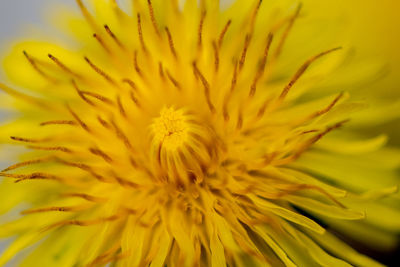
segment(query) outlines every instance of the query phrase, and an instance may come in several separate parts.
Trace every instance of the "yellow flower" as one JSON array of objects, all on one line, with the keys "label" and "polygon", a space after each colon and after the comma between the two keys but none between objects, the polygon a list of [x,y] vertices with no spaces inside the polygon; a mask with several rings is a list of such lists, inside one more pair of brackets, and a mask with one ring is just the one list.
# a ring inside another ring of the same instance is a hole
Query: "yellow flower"
[{"label": "yellow flower", "polygon": [[[349,93],[343,91],[377,70],[376,64],[358,66],[349,59],[345,40],[336,28],[325,28],[326,22],[307,18],[306,12],[289,0],[276,1],[238,0],[225,9],[221,9],[217,0],[186,0],[181,7],[177,1],[135,0],[133,11],[127,14],[113,0],[93,0],[93,10],[77,0],[84,19],[69,18],[69,26],[79,41],[73,50],[45,42],[22,42],[6,59],[6,70],[10,79],[23,89],[18,90],[0,82],[0,88],[14,99],[9,108],[19,115],[1,127],[1,141],[27,147],[17,152],[22,160],[0,172],[4,179],[0,187],[2,222],[0,237],[16,237],[0,257],[1,266],[28,247],[28,253],[20,262],[21,266],[111,266],[344,266],[381,266],[378,262],[359,253],[337,237],[331,229],[359,241],[372,242],[383,249],[393,249],[400,226],[399,202],[389,197],[397,191],[399,152],[384,146],[387,138],[383,135],[365,140],[357,134],[356,127],[373,123],[389,112],[386,107],[349,121],[353,113],[366,107],[364,103],[351,100]],[[9,211],[23,208],[22,217]]]}]

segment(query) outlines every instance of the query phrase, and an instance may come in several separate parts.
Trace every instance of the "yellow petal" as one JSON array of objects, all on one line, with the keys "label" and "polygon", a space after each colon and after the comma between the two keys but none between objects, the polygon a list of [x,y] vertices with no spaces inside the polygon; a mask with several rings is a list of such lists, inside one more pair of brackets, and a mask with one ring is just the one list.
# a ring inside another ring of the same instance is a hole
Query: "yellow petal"
[{"label": "yellow petal", "polygon": [[374,138],[369,139],[360,141],[361,140],[353,141],[347,140],[343,138],[339,138],[335,139],[331,138],[324,138],[318,143],[318,147],[331,151],[339,153],[348,154],[352,155],[355,154],[360,154],[369,152],[374,151],[380,148],[385,145],[388,139],[386,135],[381,135]]},{"label": "yellow petal", "polygon": [[282,261],[286,266],[290,267],[294,267],[297,265],[296,264],[292,262],[290,258],[289,259],[287,255],[285,252],[279,245],[279,244],[274,241],[269,235],[265,233],[261,227],[257,226],[255,228],[256,233],[269,245]]},{"label": "yellow petal", "polygon": [[260,198],[254,196],[250,196],[250,198],[258,207],[273,213],[283,218],[308,228],[318,233],[322,233],[325,231],[322,227],[312,220],[296,212],[295,212],[274,204],[268,201],[260,199]]},{"label": "yellow petal", "polygon": [[30,245],[38,241],[43,237],[44,233],[36,232],[37,231],[34,231],[27,233],[19,237],[10,244],[4,251],[0,257],[0,266],[4,265],[10,260],[19,252]]},{"label": "yellow petal", "polygon": [[302,208],[308,211],[314,212],[321,215],[338,219],[357,220],[365,218],[365,213],[363,212],[348,209],[334,205],[329,205],[313,199],[309,198],[291,195],[289,195],[284,197],[294,205]]},{"label": "yellow petal", "polygon": [[224,248],[216,233],[214,233],[210,240],[211,258],[212,267],[225,267],[226,265],[224,250]]},{"label": "yellow petal", "polygon": [[357,266],[383,267],[383,265],[368,257],[359,253],[342,241],[332,234],[327,232],[323,235],[319,235],[311,234],[322,246],[330,251],[334,254],[344,259]]},{"label": "yellow petal", "polygon": [[171,247],[172,241],[171,237],[169,236],[168,232],[163,232],[160,236],[159,245],[159,249],[155,257],[152,261],[150,265],[150,267],[163,267]]}]

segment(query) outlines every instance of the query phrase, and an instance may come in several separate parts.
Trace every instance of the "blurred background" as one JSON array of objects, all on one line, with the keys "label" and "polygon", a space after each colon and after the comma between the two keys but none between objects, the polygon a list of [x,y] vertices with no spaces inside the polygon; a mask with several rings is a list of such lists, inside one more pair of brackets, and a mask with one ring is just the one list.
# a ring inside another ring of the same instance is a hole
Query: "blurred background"
[{"label": "blurred background", "polygon": [[[375,89],[376,94],[383,98],[395,98],[400,99],[400,17],[398,13],[400,6],[400,0],[323,0],[303,0],[304,5],[318,3],[321,7],[317,11],[328,16],[334,12],[340,12],[348,25],[353,45],[356,49],[358,57],[375,58],[388,66],[387,71],[383,77],[369,86],[368,90]],[[75,0],[0,0],[0,59],[10,49],[10,45],[14,40],[24,36],[34,37],[37,32],[39,38],[45,33],[54,33],[53,25],[49,25],[47,20],[53,8],[61,4],[75,8]],[[376,130],[380,132],[383,128],[389,136],[390,144],[400,146],[400,120],[396,119]],[[388,254],[380,254],[376,252],[365,250],[366,253],[391,266],[396,266],[400,252],[392,252]],[[2,70],[0,70],[0,80],[6,79]],[[225,5],[229,4],[230,0],[220,0]],[[0,254],[5,244],[0,243]],[[0,114],[0,118],[5,114]]]},{"label": "blurred background", "polygon": [[[400,67],[400,54],[398,50],[400,46],[400,16],[397,14],[400,9],[400,1],[394,0],[354,0],[350,1],[342,0],[325,0],[326,9],[318,10],[323,14],[332,12],[332,8],[340,10],[344,14],[351,19],[351,25],[353,32],[354,42],[362,52],[377,56],[383,56],[393,64],[394,69],[399,73]],[[47,27],[44,14],[50,10],[52,6],[59,4],[75,7],[75,0],[0,0],[0,40],[2,40],[0,46],[4,46],[3,40],[20,36],[26,32],[29,28],[36,27]],[[220,0],[222,4],[226,5],[233,0]],[[317,2],[317,0],[295,1],[296,2]],[[124,0],[120,0],[118,2],[124,2]]]}]

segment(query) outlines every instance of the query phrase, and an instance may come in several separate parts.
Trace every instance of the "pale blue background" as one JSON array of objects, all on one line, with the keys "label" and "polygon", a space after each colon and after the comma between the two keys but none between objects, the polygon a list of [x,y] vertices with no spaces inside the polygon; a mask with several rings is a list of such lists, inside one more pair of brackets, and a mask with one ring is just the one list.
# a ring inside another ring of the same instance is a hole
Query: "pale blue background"
[{"label": "pale blue background", "polygon": [[[44,14],[46,10],[43,6],[53,5],[59,3],[75,5],[75,0],[0,0],[0,50],[3,54],[4,50],[8,48],[7,43],[11,40],[22,36],[27,32],[29,28],[46,28],[50,27],[46,23]],[[3,251],[9,240],[4,241],[0,241],[0,253]],[[4,81],[4,75],[2,70],[0,70],[0,80]],[[8,267],[12,267],[16,265],[15,261],[5,265]],[[0,112],[0,122],[5,115]],[[0,167],[2,167],[8,163],[0,162]],[[0,64],[0,69],[2,69],[2,64]]]},{"label": "pale blue background", "polygon": [[0,0],[0,40],[8,39],[13,36],[16,37],[20,35],[26,27],[26,25],[32,24],[33,25],[45,25],[44,14],[46,10],[45,6],[52,5],[60,3],[75,5],[75,0]]},{"label": "pale blue background", "polygon": [[[33,29],[40,29],[51,30],[51,25],[46,24],[46,17],[45,13],[49,10],[48,6],[53,6],[57,4],[63,3],[63,5],[68,5],[75,6],[75,0],[0,0],[0,55],[4,57],[4,51],[10,48],[9,45],[11,41],[32,32]],[[2,63],[0,66],[0,79],[4,80],[4,74],[2,70]],[[34,37],[34,35],[30,34],[30,37]]]}]

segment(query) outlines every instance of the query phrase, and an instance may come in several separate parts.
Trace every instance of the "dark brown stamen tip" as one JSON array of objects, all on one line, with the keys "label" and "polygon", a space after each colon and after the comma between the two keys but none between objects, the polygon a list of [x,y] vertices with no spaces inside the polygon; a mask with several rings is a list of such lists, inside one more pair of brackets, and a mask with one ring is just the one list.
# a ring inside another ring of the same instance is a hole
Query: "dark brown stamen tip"
[{"label": "dark brown stamen tip", "polygon": [[278,100],[282,100],[286,97],[290,90],[293,86],[299,79],[313,62],[322,57],[328,54],[341,49],[341,47],[337,47],[323,52],[316,55],[307,60],[297,71],[290,81],[285,87],[281,93]]}]

